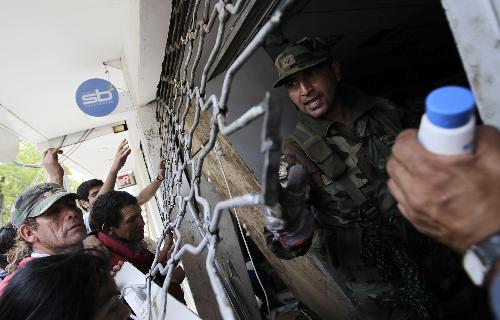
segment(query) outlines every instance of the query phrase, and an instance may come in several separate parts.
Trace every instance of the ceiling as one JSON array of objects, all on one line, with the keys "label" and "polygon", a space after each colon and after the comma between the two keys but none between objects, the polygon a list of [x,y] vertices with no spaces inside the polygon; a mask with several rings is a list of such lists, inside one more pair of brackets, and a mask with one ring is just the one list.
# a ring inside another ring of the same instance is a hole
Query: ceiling
[{"label": "ceiling", "polygon": [[[153,0],[74,0],[14,1],[0,0],[0,38],[4,44],[0,54],[0,128],[41,146],[56,146],[67,135],[125,120],[133,121],[133,111],[154,99],[164,53],[170,14],[170,1]],[[320,36],[330,44],[336,58],[340,61],[344,79],[353,82],[368,92],[380,93],[411,83],[418,85],[451,77],[464,74],[447,21],[439,0],[300,0],[281,28],[284,41],[294,41],[306,36]],[[82,113],[75,103],[75,90],[83,81],[95,77],[109,79],[120,91],[119,107],[109,116],[101,118],[90,117]],[[110,161],[123,134],[84,141],[70,156],[86,176],[105,177],[107,169],[106,161]],[[273,61],[283,46],[269,44],[265,49]],[[102,150],[96,156],[91,150]]]},{"label": "ceiling", "polygon": [[[3,44],[0,56],[0,128],[40,146],[60,146],[53,142],[67,135],[129,119],[133,110],[144,105],[155,98],[156,86],[159,76],[168,26],[170,1],[151,0],[147,1],[121,0],[76,0],[12,1],[0,0],[0,38]],[[116,148],[123,137],[127,137],[127,132],[117,135],[112,134],[80,143],[71,156],[78,170],[85,176],[103,178],[114,156]],[[116,110],[107,117],[98,118],[86,115],[77,106],[75,100],[76,89],[82,82],[92,78],[103,78],[113,83],[120,93],[120,101]],[[129,159],[128,169],[133,168],[133,159]]]},{"label": "ceiling", "polygon": [[[458,73],[464,74],[455,44],[440,0],[339,0],[335,1],[325,0],[302,0],[294,9],[281,29],[283,40],[293,42],[306,36],[320,37],[331,46],[334,57],[340,61],[344,79],[350,82],[355,82],[366,90],[378,92],[391,89],[413,80],[422,82],[430,77],[434,80]],[[269,46],[266,49],[270,55],[274,59],[286,44]]]},{"label": "ceiling", "polygon": [[[0,104],[13,111],[28,124],[36,129],[41,137],[50,139],[72,131],[80,131],[93,126],[96,120],[83,114],[76,105],[74,97],[76,89],[83,81],[92,78],[107,78],[103,62],[121,58],[128,5],[128,1],[112,0],[97,0],[75,1],[51,0],[49,1],[13,1],[3,5],[0,11],[0,37],[4,44],[0,53]],[[48,114],[40,124],[41,114]]]}]

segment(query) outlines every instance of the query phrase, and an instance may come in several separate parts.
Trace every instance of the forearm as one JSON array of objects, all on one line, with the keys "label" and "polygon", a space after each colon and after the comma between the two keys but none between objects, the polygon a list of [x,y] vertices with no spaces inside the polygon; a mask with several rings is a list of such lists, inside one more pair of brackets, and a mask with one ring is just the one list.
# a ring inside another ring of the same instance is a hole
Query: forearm
[{"label": "forearm", "polygon": [[119,170],[123,167],[131,150],[128,145],[127,139],[123,139],[119,146],[113,163],[106,179],[97,196],[104,194],[113,190],[114,188]]},{"label": "forearm", "polygon": [[141,191],[137,197],[138,202],[139,206],[144,204],[154,197],[161,184],[162,181],[160,181],[156,179],[145,188]]},{"label": "forearm", "polygon": [[63,179],[64,175],[58,174],[50,174],[49,172],[49,182],[59,184],[60,186],[64,186],[63,183]]},{"label": "forearm", "polygon": [[98,196],[114,190],[114,186],[116,182],[118,172],[119,171],[113,168],[109,170],[109,172],[104,183],[98,193]]}]

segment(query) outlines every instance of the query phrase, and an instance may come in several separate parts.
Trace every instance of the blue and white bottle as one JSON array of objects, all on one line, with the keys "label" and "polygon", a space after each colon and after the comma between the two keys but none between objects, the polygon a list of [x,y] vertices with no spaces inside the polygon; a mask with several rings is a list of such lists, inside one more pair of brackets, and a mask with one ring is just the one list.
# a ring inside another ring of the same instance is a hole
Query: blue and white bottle
[{"label": "blue and white bottle", "polygon": [[421,144],[429,151],[437,154],[446,155],[452,155],[469,154],[473,152],[474,148],[474,141],[475,123],[474,108],[475,102],[472,93],[469,89],[458,86],[445,86],[432,91],[426,98],[426,113],[423,115],[418,133],[418,137]]}]

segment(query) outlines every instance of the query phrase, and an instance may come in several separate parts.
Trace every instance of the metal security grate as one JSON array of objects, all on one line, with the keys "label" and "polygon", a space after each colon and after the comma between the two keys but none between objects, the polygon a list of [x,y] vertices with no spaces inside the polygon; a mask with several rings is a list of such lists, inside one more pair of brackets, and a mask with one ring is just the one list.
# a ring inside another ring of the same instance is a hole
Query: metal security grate
[{"label": "metal security grate", "polygon": [[[279,133],[280,113],[277,105],[270,106],[270,95],[266,93],[262,103],[252,107],[233,123],[226,123],[226,115],[230,108],[227,104],[234,75],[251,56],[263,43],[270,32],[279,24],[284,11],[291,6],[293,1],[284,1],[283,5],[277,10],[227,70],[219,96],[213,95],[206,97],[207,76],[222,45],[226,25],[230,16],[239,14],[246,1],[240,0],[233,3],[204,1],[204,10],[201,20],[197,20],[202,0],[180,0],[172,2],[172,13],[164,62],[157,97],[158,102],[156,115],[159,122],[159,133],[162,141],[161,156],[168,159],[166,179],[162,186],[163,198],[162,218],[164,235],[171,229],[175,234],[175,248],[171,258],[165,266],[158,262],[158,250],[163,243],[158,244],[155,259],[148,278],[148,291],[151,292],[151,277],[158,273],[166,276],[162,290],[162,301],[163,311],[161,319],[165,317],[167,304],[166,293],[172,277],[172,272],[184,254],[197,255],[207,249],[206,269],[223,319],[234,319],[236,313],[225,293],[215,259],[219,239],[217,233],[221,215],[226,211],[233,208],[260,205],[275,205],[277,200],[276,189],[278,185],[277,178],[280,142]],[[200,192],[200,180],[204,159],[215,148],[217,133],[227,136],[239,130],[244,129],[246,125],[263,114],[266,114],[262,137],[262,150],[265,154],[263,189],[262,194],[248,194],[236,197],[217,203],[213,209]],[[193,135],[200,121],[200,113],[212,110],[209,140],[196,155],[192,157]],[[197,245],[183,244],[179,228],[187,211],[191,214],[203,239]],[[217,36],[207,60],[202,70],[200,83],[195,83],[195,74],[199,67],[206,36],[215,26],[218,20]],[[189,183],[189,192],[182,194],[181,189],[184,173],[189,168],[192,172]],[[194,108],[194,120],[191,128],[185,128],[189,108]],[[198,212],[196,203],[202,207],[203,221],[198,218]],[[193,55],[195,41],[198,41],[197,52]],[[175,210],[177,214],[175,219],[171,220],[171,214]],[[151,315],[151,304],[148,299],[149,306]]]}]

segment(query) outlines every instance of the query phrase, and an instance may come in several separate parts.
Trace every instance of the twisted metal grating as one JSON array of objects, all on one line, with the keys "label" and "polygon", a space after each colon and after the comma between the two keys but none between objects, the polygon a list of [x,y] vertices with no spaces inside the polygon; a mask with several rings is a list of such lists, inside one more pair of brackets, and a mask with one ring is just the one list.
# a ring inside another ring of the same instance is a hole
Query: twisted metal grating
[{"label": "twisted metal grating", "polygon": [[[149,317],[151,319],[151,280],[157,273],[166,276],[162,289],[161,306],[161,319],[165,318],[167,306],[166,294],[172,278],[173,271],[184,254],[198,255],[207,249],[206,268],[222,319],[234,319],[236,313],[225,293],[215,259],[219,239],[217,235],[219,221],[224,212],[232,208],[262,205],[274,205],[277,200],[275,189],[278,184],[277,175],[280,143],[279,132],[279,114],[278,105],[270,106],[270,95],[266,93],[262,103],[249,109],[233,123],[226,123],[226,115],[230,108],[227,104],[234,75],[259,47],[270,33],[280,22],[285,10],[291,6],[293,0],[285,1],[260,30],[227,70],[219,96],[213,95],[206,97],[207,75],[221,48],[226,25],[231,15],[238,15],[245,4],[245,0],[238,0],[233,3],[221,0],[212,4],[210,0],[204,1],[204,9],[201,20],[197,20],[202,0],[178,0],[172,2],[172,12],[160,83],[158,87],[156,116],[159,123],[159,133],[162,144],[160,152],[162,157],[168,159],[166,179],[162,186],[162,201],[161,216],[163,224],[163,232],[161,240],[171,229],[175,235],[173,254],[165,266],[158,262],[158,254],[163,240],[158,243],[155,258],[149,273],[147,282]],[[200,180],[204,159],[216,146],[217,133],[227,136],[244,128],[248,123],[265,114],[262,139],[262,150],[265,154],[262,193],[242,195],[218,202],[213,209],[200,192]],[[212,110],[209,140],[196,155],[192,157],[193,138],[194,132],[199,124],[201,112],[207,112]],[[196,246],[182,243],[180,228],[187,211],[192,215],[196,228],[203,238]],[[206,36],[216,25],[218,20],[216,39],[206,62],[202,70],[200,83],[195,83],[195,74],[199,66]],[[194,107],[194,119],[191,127],[185,128],[189,109]],[[183,177],[189,179],[189,192],[180,193]],[[198,217],[197,203],[202,208],[203,222]],[[192,171],[191,177],[187,177],[184,173],[188,166]],[[198,42],[196,54],[193,55],[195,40]],[[175,209],[177,214],[174,219],[170,218]]]}]

